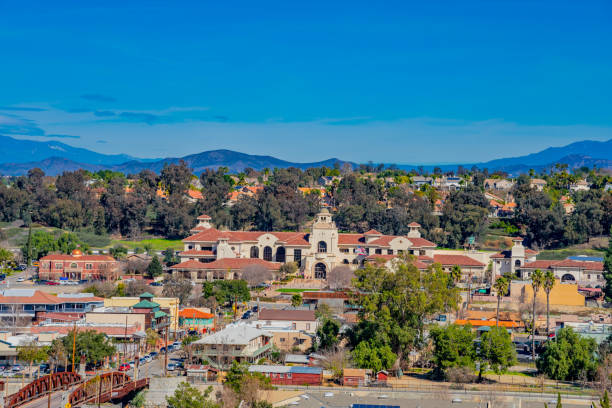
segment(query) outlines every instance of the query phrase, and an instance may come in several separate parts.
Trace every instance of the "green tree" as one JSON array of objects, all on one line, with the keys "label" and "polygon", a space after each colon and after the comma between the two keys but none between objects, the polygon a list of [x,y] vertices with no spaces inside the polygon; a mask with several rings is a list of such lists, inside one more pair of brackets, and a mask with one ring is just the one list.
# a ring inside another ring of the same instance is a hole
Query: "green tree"
[{"label": "green tree", "polygon": [[551,270],[547,270],[547,271],[544,275],[542,285],[546,295],[547,310],[546,311],[547,317],[546,330],[547,336],[550,332],[550,294],[556,282],[554,274]]},{"label": "green tree", "polygon": [[292,297],[291,302],[292,306],[297,307],[302,305],[303,301],[302,296],[299,294],[294,294]]},{"label": "green tree", "polygon": [[450,275],[452,280],[454,284],[457,284],[461,279],[462,275],[462,271],[459,265],[453,265],[452,270],[451,268]]},{"label": "green tree", "polygon": [[196,388],[185,382],[181,382],[172,396],[166,398],[167,403],[170,408],[218,408],[221,406],[210,399],[210,395],[214,389],[210,386],[202,393]]},{"label": "green tree", "polygon": [[29,254],[31,259],[38,259],[54,251],[58,250],[57,242],[53,234],[49,233],[45,231],[35,231],[29,236],[28,240],[24,245],[22,249],[24,254]]},{"label": "green tree", "polygon": [[220,305],[224,305],[228,303],[233,304],[233,302],[246,302],[250,300],[250,293],[247,282],[244,280],[219,280],[212,282],[205,282],[203,285],[203,297],[208,298],[214,296],[216,300]]},{"label": "green tree", "polygon": [[544,275],[540,269],[536,269],[532,274],[531,278],[532,280],[533,297],[532,302],[532,325],[531,329],[532,345],[532,357],[535,361],[535,338],[536,316],[536,305],[537,295],[539,290],[542,286],[544,282]]},{"label": "green tree", "polygon": [[[109,357],[116,352],[115,348],[104,334],[91,330],[86,330],[84,331],[77,331],[76,342],[76,348],[75,353],[77,357],[83,355],[85,356],[87,363],[93,364],[101,362],[107,357]],[[69,350],[72,351],[73,345],[73,331],[66,336],[53,341],[61,341],[65,350]]]},{"label": "green tree", "polygon": [[369,342],[363,340],[351,353],[353,360],[358,367],[366,369],[372,369],[375,373],[383,369],[390,369],[393,365],[397,357],[388,345],[383,346],[374,344],[373,340]]},{"label": "green tree", "polygon": [[[600,400],[600,408],[609,408],[611,407],[609,397],[607,389],[604,393],[603,397]],[[594,406],[592,407],[597,408],[595,404],[592,405]]]},{"label": "green tree", "polygon": [[496,326],[499,326],[499,316],[500,304],[502,297],[506,295],[509,285],[509,280],[505,277],[502,276],[498,277],[493,286],[496,292],[497,301],[496,316]]},{"label": "green tree", "polygon": [[147,348],[150,350],[155,349],[160,339],[160,335],[154,330],[150,328],[148,328],[145,333],[146,333],[145,344],[146,342]]},{"label": "green tree", "polygon": [[163,274],[163,269],[161,264],[157,255],[154,255],[151,261],[147,267],[147,274],[152,278],[154,278]]},{"label": "green tree", "polygon": [[292,275],[297,272],[298,268],[296,263],[294,262],[287,262],[280,266],[279,270],[279,274],[283,277],[290,275]]},{"label": "green tree", "polygon": [[325,350],[330,349],[338,343],[339,339],[338,337],[340,328],[340,324],[334,320],[330,319],[325,321],[317,328],[317,342],[316,340],[317,347],[315,348]]},{"label": "green tree", "polygon": [[506,329],[501,327],[494,327],[489,331],[484,333],[481,337],[480,346],[478,356],[481,363],[480,370],[480,377],[488,365],[495,373],[500,374],[504,372],[517,362],[515,349],[510,336]]},{"label": "green tree", "polygon": [[54,341],[49,348],[48,353],[49,361],[51,364],[51,373],[53,373],[55,368],[56,368],[66,361],[68,354],[62,342]]},{"label": "green tree", "polygon": [[47,350],[43,347],[39,346],[35,340],[17,348],[17,356],[20,361],[27,361],[29,365],[29,378],[32,378],[32,364],[46,361],[48,358]]},{"label": "green tree", "polygon": [[609,239],[609,243],[608,247],[604,256],[604,270],[603,274],[606,281],[605,290],[605,297],[607,302],[612,302],[612,231]]},{"label": "green tree", "polygon": [[0,247],[0,272],[5,271],[3,270],[7,269],[7,265],[13,260],[13,254],[9,250]]},{"label": "green tree", "polygon": [[373,339],[382,345],[389,345],[394,353],[405,356],[411,351],[422,346],[424,340],[425,320],[438,313],[456,310],[459,300],[459,289],[453,285],[448,274],[442,271],[441,266],[436,263],[423,272],[416,268],[412,257],[404,255],[395,262],[390,270],[383,265],[369,263],[363,268],[355,271],[354,287],[361,296],[355,296],[355,302],[360,308],[358,325],[347,332],[347,336],[351,345],[355,348],[361,341]]},{"label": "green tree", "polygon": [[435,372],[438,377],[442,377],[449,368],[456,367],[468,367],[473,368],[476,355],[476,351],[474,345],[475,336],[470,325],[462,326],[452,324],[445,327],[435,327],[431,330],[430,335],[432,339],[434,348],[433,353],[433,359],[435,367]]},{"label": "green tree", "polygon": [[243,385],[244,380],[248,375],[248,365],[239,363],[235,360],[228,371],[223,383],[230,387],[235,393],[240,394],[241,388],[242,383]]},{"label": "green tree", "polygon": [[118,259],[125,258],[127,255],[127,251],[128,251],[126,247],[121,245],[115,245],[115,246],[109,249],[109,254],[115,258]]},{"label": "green tree", "polygon": [[547,375],[550,379],[565,381],[577,380],[582,378],[591,379],[595,378],[597,366],[597,347],[593,338],[583,338],[571,328],[562,328],[557,334],[555,340],[547,342],[545,349],[540,355],[536,362],[537,367],[539,371]]}]

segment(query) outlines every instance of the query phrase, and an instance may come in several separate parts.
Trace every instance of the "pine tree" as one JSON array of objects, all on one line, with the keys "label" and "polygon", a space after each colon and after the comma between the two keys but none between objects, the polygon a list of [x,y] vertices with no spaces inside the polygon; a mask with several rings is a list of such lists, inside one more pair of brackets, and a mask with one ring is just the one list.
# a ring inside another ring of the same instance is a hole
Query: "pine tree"
[{"label": "pine tree", "polygon": [[157,255],[154,255],[151,262],[149,264],[147,268],[147,272],[150,277],[154,278],[163,274],[163,270],[162,266]]}]

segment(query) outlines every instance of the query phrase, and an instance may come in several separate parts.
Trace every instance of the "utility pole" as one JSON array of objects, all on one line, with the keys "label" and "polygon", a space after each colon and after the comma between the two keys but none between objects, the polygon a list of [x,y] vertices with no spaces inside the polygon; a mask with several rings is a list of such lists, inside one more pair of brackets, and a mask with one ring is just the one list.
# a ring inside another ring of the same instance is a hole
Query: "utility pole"
[{"label": "utility pole", "polygon": [[47,408],[51,408],[51,401],[52,387],[51,374],[48,378],[48,391]]},{"label": "utility pole", "polygon": [[76,340],[76,333],[77,329],[76,325],[76,321],[74,322],[73,337],[73,341],[72,360],[72,372],[75,373],[75,360]]},{"label": "utility pole", "polygon": [[170,323],[168,321],[167,324],[165,332],[165,344],[164,363],[164,377],[167,377],[168,354],[168,332]]}]

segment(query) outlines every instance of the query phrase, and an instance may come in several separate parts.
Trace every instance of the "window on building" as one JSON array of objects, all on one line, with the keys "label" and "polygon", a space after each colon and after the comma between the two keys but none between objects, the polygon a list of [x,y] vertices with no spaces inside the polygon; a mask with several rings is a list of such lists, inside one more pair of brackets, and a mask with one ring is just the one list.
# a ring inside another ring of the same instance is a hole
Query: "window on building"
[{"label": "window on building", "polygon": [[292,378],[292,374],[291,373],[287,373],[287,379],[291,379]]},{"label": "window on building", "polygon": [[359,264],[359,263],[358,259],[353,259],[352,264],[356,265]]},{"label": "window on building", "polygon": [[310,323],[306,323],[306,330],[310,330]]},{"label": "window on building", "polygon": [[327,251],[327,243],[324,241],[320,241],[318,244],[318,252],[321,253],[326,253]]},{"label": "window on building", "polygon": [[296,323],[292,323],[292,328],[294,331],[297,327],[296,328]]},{"label": "window on building", "polygon": [[349,260],[348,259],[344,259],[343,262],[343,264],[349,264]]},{"label": "window on building", "polygon": [[370,249],[371,248],[367,247],[365,249],[366,254],[369,255],[370,253]]},{"label": "window on building", "polygon": [[316,279],[326,279],[326,265],[322,263],[317,263],[315,266],[314,270]]},{"label": "window on building", "polygon": [[388,255],[393,255],[393,250],[392,249],[388,249],[387,252]]},{"label": "window on building", "polygon": [[70,268],[77,268],[77,264],[73,262],[73,263],[70,264]]},{"label": "window on building", "polygon": [[279,247],[277,250],[275,260],[276,258],[276,262],[283,263],[285,263],[286,259],[286,251],[284,247]]},{"label": "window on building", "polygon": [[281,339],[280,337],[280,342],[285,342],[285,338],[283,336]]},{"label": "window on building", "polygon": [[381,255],[382,253],[382,249],[378,248],[379,249],[375,249],[375,254]]},{"label": "window on building", "polygon": [[282,372],[280,375],[279,373],[279,378],[282,379],[284,378],[284,374]]},{"label": "window on building", "polygon": [[263,251],[263,259],[267,261],[272,261],[272,248],[268,246],[266,246]]},{"label": "window on building", "polygon": [[404,250],[398,250],[398,252],[397,250],[398,254],[403,254],[404,252]]},{"label": "window on building", "polygon": [[347,248],[340,248],[340,252],[343,253],[349,253],[349,249]]},{"label": "window on building", "polygon": [[55,265],[55,269],[61,269],[63,268],[63,264],[61,263],[56,263]]},{"label": "window on building", "polygon": [[93,265],[90,263],[88,264],[86,264],[85,267],[86,270],[90,270],[93,269]]},{"label": "window on building", "polygon": [[301,265],[302,252],[301,249],[294,249],[293,259],[296,263],[299,268]]},{"label": "window on building", "polygon": [[252,246],[250,249],[250,258],[259,258],[259,248],[256,246]]}]

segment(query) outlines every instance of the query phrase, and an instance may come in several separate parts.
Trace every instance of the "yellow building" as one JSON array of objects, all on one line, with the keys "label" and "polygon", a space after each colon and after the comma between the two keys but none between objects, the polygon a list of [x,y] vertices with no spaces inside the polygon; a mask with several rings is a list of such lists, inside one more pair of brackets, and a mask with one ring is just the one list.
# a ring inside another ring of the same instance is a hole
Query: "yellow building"
[{"label": "yellow building", "polygon": [[[167,312],[170,317],[170,330],[177,330],[179,321],[179,305],[180,303],[178,298],[159,297],[155,297],[150,300],[159,304],[161,309]],[[136,304],[140,301],[140,297],[113,297],[108,299],[104,299],[104,307],[130,307]]]},{"label": "yellow building", "polygon": [[[578,284],[574,283],[562,283],[558,279],[550,293],[550,306],[585,306],[585,297],[578,292]],[[533,298],[533,289],[530,282],[526,281],[517,282],[513,281],[510,288],[511,297],[520,298],[526,302],[531,302]],[[545,304],[546,302],[546,292],[541,288],[539,289],[537,297],[538,302]]]}]

